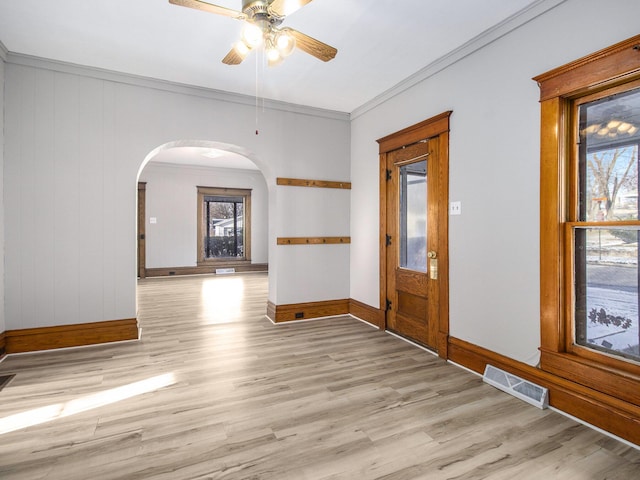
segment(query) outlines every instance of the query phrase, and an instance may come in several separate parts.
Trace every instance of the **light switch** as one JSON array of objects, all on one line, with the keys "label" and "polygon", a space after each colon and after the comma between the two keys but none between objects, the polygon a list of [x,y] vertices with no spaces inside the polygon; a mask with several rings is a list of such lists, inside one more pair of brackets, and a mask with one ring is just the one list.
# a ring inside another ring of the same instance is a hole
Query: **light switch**
[{"label": "light switch", "polygon": [[450,202],[449,214],[452,215],[461,215],[461,202],[459,201],[453,201],[455,202]]},{"label": "light switch", "polygon": [[157,218],[155,217],[150,217],[149,222],[151,224],[156,224],[157,222]]}]

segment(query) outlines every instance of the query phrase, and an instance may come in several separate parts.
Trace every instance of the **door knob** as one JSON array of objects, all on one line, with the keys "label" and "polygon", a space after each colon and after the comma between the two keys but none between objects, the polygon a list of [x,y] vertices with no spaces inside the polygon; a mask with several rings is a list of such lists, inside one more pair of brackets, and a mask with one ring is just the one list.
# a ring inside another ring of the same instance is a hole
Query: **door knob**
[{"label": "door knob", "polygon": [[435,251],[429,251],[427,255],[429,257],[427,258],[433,259],[437,258],[437,252]]}]

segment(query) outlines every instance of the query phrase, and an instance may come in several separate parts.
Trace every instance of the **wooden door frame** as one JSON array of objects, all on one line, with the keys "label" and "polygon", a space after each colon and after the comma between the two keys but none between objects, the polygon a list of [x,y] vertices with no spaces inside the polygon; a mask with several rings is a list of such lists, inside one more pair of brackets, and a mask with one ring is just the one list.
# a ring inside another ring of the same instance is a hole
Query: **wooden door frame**
[{"label": "wooden door frame", "polygon": [[387,248],[386,244],[387,226],[387,154],[392,151],[428,138],[439,137],[439,150],[440,174],[438,180],[438,213],[439,221],[438,246],[437,250],[439,259],[438,274],[440,283],[437,346],[438,355],[442,358],[448,359],[449,316],[449,262],[448,239],[448,208],[449,186],[449,136],[451,111],[447,111],[441,114],[377,140],[379,147],[380,189],[380,228],[379,232],[380,298],[380,309],[385,312],[383,326],[386,330],[387,266]]},{"label": "wooden door frame", "polygon": [[137,258],[137,272],[139,278],[146,278],[146,211],[146,182],[138,182],[137,204]]}]

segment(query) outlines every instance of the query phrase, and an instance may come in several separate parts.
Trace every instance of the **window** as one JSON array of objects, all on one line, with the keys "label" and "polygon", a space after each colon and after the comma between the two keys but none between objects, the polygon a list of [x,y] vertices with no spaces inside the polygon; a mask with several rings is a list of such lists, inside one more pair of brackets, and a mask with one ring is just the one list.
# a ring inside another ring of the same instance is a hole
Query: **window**
[{"label": "window", "polygon": [[399,167],[400,169],[400,267],[422,272],[426,272],[427,256],[427,161],[423,160]]},{"label": "window", "polygon": [[[541,215],[540,220],[541,330],[541,369],[593,390],[634,405],[640,405],[640,335],[638,327],[639,294],[638,243],[640,232],[638,193],[638,152],[640,141],[640,35],[537,77],[541,92]],[[598,419],[594,416],[591,421],[613,431],[623,428],[605,418]],[[618,408],[619,404],[610,403],[610,408]]]},{"label": "window", "polygon": [[243,189],[230,189],[206,187],[198,187],[198,264],[207,264],[234,261],[243,261],[250,260],[250,205],[251,191]]},{"label": "window", "polygon": [[573,335],[577,346],[636,361],[640,360],[638,318],[638,237],[640,230],[638,199],[638,147],[640,143],[640,88],[616,93],[614,88],[574,101],[572,124],[578,128],[578,145],[576,151],[576,197],[569,202],[569,235],[572,241],[568,248],[573,249],[573,271],[567,273],[573,277],[572,285],[574,302]]}]

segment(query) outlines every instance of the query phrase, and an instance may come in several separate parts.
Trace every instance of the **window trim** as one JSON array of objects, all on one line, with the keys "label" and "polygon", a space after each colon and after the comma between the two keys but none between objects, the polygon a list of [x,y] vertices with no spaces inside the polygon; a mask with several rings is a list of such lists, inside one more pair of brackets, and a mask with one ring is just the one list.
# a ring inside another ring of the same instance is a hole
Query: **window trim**
[{"label": "window trim", "polygon": [[[231,263],[251,263],[251,189],[241,189],[197,186],[197,266],[223,265]],[[240,258],[214,258],[216,259],[205,258],[204,249],[205,216],[204,199],[207,196],[240,196],[244,198],[243,229],[243,247],[244,256]]]},{"label": "window trim", "polygon": [[572,311],[573,306],[569,296],[573,289],[572,278],[568,273],[573,264],[570,229],[577,218],[574,212],[567,212],[577,194],[575,151],[575,130],[572,124],[576,102],[608,89],[627,90],[631,84],[640,80],[640,35],[533,78],[540,86],[541,117],[540,214],[540,282],[541,350],[540,369],[640,407],[640,365],[620,359],[573,344]]}]

